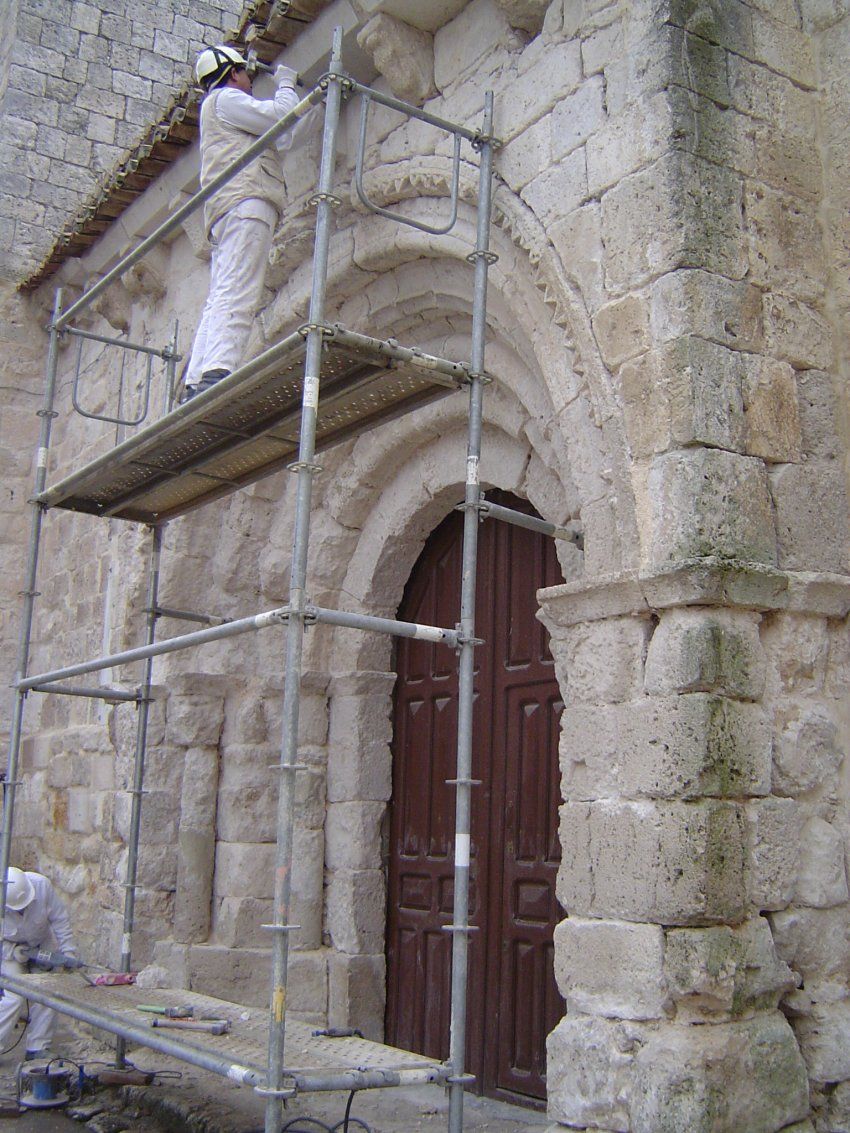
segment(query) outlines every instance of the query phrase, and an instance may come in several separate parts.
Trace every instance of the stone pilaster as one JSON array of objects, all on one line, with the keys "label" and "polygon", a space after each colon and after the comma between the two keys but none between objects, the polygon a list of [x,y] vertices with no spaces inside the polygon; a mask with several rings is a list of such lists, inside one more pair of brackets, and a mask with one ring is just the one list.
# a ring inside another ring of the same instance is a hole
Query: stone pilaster
[{"label": "stone pilaster", "polygon": [[[840,576],[787,574],[773,568],[702,561],[651,574],[619,576],[593,588],[574,584],[541,591],[541,603],[562,685],[568,690],[561,741],[563,860],[557,890],[568,915],[555,932],[555,971],[568,1013],[549,1038],[549,1113],[561,1126],[648,1133],[663,1129],[776,1131],[808,1119],[808,1078],[848,1078],[845,982],[832,948],[815,944],[805,919],[821,915],[839,937],[847,925],[847,895],[839,817],[800,800],[801,791],[833,782],[841,760],[825,707],[812,705],[810,669],[784,652],[791,624],[808,626],[796,647],[821,659],[820,688],[827,680],[826,626],[835,628],[850,607],[850,581]],[[795,714],[782,707],[782,683],[808,705]],[[817,991],[804,1000],[796,988],[810,977],[806,965],[818,975]]]}]

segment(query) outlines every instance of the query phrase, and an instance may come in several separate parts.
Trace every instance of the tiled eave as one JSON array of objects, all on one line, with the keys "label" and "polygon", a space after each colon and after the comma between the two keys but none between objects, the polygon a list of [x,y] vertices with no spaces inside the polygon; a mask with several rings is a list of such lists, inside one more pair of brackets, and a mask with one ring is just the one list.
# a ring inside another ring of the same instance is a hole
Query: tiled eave
[{"label": "tiled eave", "polygon": [[[159,120],[152,125],[138,145],[103,179],[54,243],[46,258],[21,285],[22,290],[31,291],[55,274],[66,261],[84,254],[122,213],[174,162],[193,144],[197,136],[199,116],[199,91],[187,83],[176,94]],[[329,0],[302,0],[296,5],[273,0],[261,0],[247,5],[239,26],[225,41],[241,50],[253,49],[262,62],[272,62],[319,13]]]}]

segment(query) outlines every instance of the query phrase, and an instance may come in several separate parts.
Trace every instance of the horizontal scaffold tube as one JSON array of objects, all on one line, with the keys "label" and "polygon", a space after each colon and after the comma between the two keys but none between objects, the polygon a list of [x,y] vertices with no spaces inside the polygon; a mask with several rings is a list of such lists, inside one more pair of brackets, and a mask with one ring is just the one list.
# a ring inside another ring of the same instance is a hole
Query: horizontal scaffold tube
[{"label": "horizontal scaffold tube", "polygon": [[[48,672],[34,675],[15,683],[13,687],[22,691],[31,690],[45,691],[45,686],[57,681],[138,661],[279,624],[287,623],[290,607],[281,607],[257,615],[171,638]],[[316,622],[445,644],[453,648],[458,646],[457,630],[308,606],[304,612],[308,620]],[[54,688],[47,691],[60,692],[65,690]]]},{"label": "horizontal scaffold tube", "polygon": [[509,508],[482,499],[478,509],[484,517],[495,519],[558,539],[571,542],[579,546],[583,544],[583,536],[581,530],[574,526],[560,526]]},{"label": "horizontal scaffold tube", "polygon": [[199,645],[211,641],[234,636],[285,622],[288,615],[288,607],[283,607],[263,613],[168,639],[49,672],[32,676],[15,683],[14,687],[20,690],[27,690],[52,682],[129,663]]},{"label": "horizontal scaffold tube", "polygon": [[117,702],[121,701],[132,702],[138,702],[140,698],[139,693],[118,690],[105,687],[90,687],[64,686],[52,683],[34,686],[33,691],[44,693],[54,693],[69,696],[73,696]]},{"label": "horizontal scaffold tube", "polygon": [[305,610],[305,618],[309,621],[337,625],[343,627],[385,633],[391,635],[445,644],[453,648],[458,647],[458,631],[454,630],[385,618],[316,607],[308,605]]},{"label": "horizontal scaffold tube", "polygon": [[415,347],[406,347],[394,341],[383,340],[347,329],[335,324],[327,333],[327,339],[343,346],[359,347],[385,355],[388,359],[401,361],[428,372],[432,377],[436,374],[442,374],[450,380],[445,384],[455,388],[460,384],[467,384],[469,380],[468,367],[460,363],[427,353]]},{"label": "horizontal scaffold tube", "polygon": [[397,1069],[354,1069],[346,1071],[293,1071],[286,1074],[299,1092],[333,1092],[439,1083],[445,1082],[452,1072],[448,1066],[436,1064],[429,1067],[409,1067]]},{"label": "horizontal scaffold tube", "polygon": [[170,1038],[161,1030],[154,1030],[144,1025],[134,1023],[106,1009],[85,1007],[57,991],[47,993],[26,979],[5,973],[0,976],[0,986],[29,1000],[52,1008],[79,1021],[104,1030],[172,1057],[246,1085],[255,1086],[264,1083],[265,1075],[256,1068],[233,1063],[225,1057],[217,1056],[191,1043]]},{"label": "horizontal scaffold tube", "polygon": [[432,114],[412,104],[403,101],[367,86],[348,77],[347,82],[352,91],[379,104],[395,110],[400,113],[419,120],[443,130],[447,133],[458,135],[472,142],[479,140],[480,132],[442,118]]},{"label": "horizontal scaffold tube", "polygon": [[167,360],[173,353],[171,347],[159,349],[143,345],[118,338],[101,335],[73,327],[66,327],[67,333],[80,338],[118,347],[140,353],[165,359]]}]

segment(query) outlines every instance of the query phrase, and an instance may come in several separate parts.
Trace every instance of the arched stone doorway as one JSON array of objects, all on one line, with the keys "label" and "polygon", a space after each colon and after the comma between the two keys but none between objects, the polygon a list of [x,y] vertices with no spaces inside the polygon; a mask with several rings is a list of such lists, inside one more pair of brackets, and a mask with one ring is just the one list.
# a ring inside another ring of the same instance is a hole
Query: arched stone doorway
[{"label": "arched stone doorway", "polygon": [[[545,1099],[545,1038],[564,1013],[553,976],[552,933],[559,917],[555,895],[555,877],[560,856],[558,833],[558,719],[562,705],[543,627],[536,618],[536,588],[562,581],[552,541],[519,528],[488,522],[480,530],[476,633],[486,641],[477,652],[473,774],[483,784],[474,792],[471,897],[472,922],[467,1063],[484,1094],[532,1104]],[[457,682],[455,657],[446,649],[406,640],[399,642],[394,703],[393,796],[391,805],[388,895],[386,1036],[390,1043],[442,1058],[448,1055],[450,936],[441,929],[451,917],[454,792],[445,782],[454,775]],[[432,533],[411,575],[400,611],[402,619],[453,626],[458,613],[462,528],[460,514],[453,513]],[[511,506],[530,511],[527,503],[504,493],[488,494]]]}]

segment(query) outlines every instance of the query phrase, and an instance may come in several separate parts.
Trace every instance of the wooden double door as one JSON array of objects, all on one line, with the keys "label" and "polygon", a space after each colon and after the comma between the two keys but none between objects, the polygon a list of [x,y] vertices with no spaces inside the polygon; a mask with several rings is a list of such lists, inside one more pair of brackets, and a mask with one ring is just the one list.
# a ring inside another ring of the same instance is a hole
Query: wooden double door
[{"label": "wooden double door", "polygon": [[[544,628],[535,616],[537,588],[562,581],[551,540],[519,528],[488,520],[480,527],[475,635],[486,642],[476,649],[473,776],[482,783],[473,790],[470,914],[475,930],[470,937],[467,1068],[476,1075],[478,1092],[532,1105],[545,1098],[545,1038],[564,1012],[554,979],[552,933],[559,918],[554,882],[560,857],[558,830],[558,722],[562,705]],[[457,709],[457,667],[455,654],[445,647],[404,639],[398,645],[394,719],[393,787],[388,874],[387,988],[386,1041],[437,1058],[448,1057],[451,937],[441,926],[451,923],[455,792],[446,782],[455,776]],[[458,620],[463,517],[454,512],[433,532],[412,574],[399,614],[405,620],[452,627]],[[530,510],[522,500],[491,492],[487,497],[519,509]]]}]

